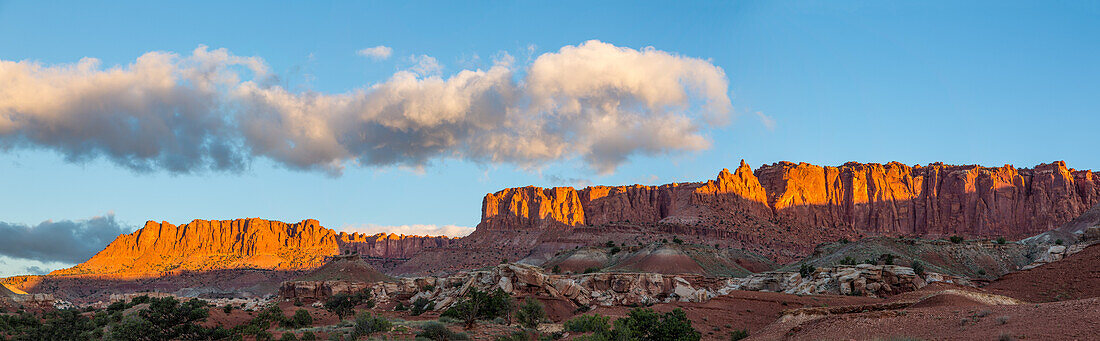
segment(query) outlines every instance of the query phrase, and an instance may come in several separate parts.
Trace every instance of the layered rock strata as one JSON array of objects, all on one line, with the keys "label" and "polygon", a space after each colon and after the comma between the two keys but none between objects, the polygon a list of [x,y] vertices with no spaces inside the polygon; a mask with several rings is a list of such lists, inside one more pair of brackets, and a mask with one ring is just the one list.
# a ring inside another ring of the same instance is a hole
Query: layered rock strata
[{"label": "layered rock strata", "polygon": [[910,166],[895,162],[884,164],[847,163],[838,167],[825,167],[802,163],[781,162],[752,169],[743,161],[735,171],[722,170],[715,180],[696,183],[678,183],[656,186],[597,186],[580,189],[561,187],[549,189],[530,187],[507,189],[484,196],[480,230],[494,230],[565,228],[585,225],[594,226],[616,223],[656,223],[722,227],[733,230],[744,230],[754,224],[770,224],[796,229],[812,227],[819,233],[830,230],[852,235],[971,236],[1020,238],[1055,228],[1073,219],[1100,201],[1100,181],[1095,172],[1069,169],[1062,161],[1039,165],[1033,168],[962,166],[937,164]]},{"label": "layered rock strata", "polygon": [[134,275],[186,271],[206,271],[231,269],[304,270],[322,266],[330,256],[356,252],[367,257],[392,258],[407,258],[424,248],[446,246],[452,239],[445,237],[428,237],[387,234],[367,235],[356,233],[338,233],[322,226],[315,220],[309,219],[293,224],[256,218],[231,220],[195,220],[187,224],[177,226],[166,222],[147,222],[144,227],[130,234],[120,236],[103,250],[87,261],[72,268],[55,271],[50,275]]},{"label": "layered rock strata", "polygon": [[774,272],[755,274],[741,278],[718,278],[690,275],[666,275],[650,273],[600,273],[573,275],[546,274],[541,268],[519,264],[502,264],[486,270],[460,272],[447,277],[426,277],[404,278],[394,282],[304,281],[285,281],[278,292],[286,300],[322,300],[335,294],[368,291],[379,303],[410,302],[423,298],[433,301],[435,310],[444,310],[454,304],[470,290],[492,291],[499,289],[512,295],[531,296],[568,301],[577,307],[618,306],[645,305],[664,302],[703,302],[735,290],[766,291],[808,295],[838,295],[887,296],[919,289],[929,282],[939,281],[970,285],[966,279],[928,272],[924,278],[918,277],[910,268],[890,265],[863,265],[816,269],[813,275],[803,278],[798,272]]}]

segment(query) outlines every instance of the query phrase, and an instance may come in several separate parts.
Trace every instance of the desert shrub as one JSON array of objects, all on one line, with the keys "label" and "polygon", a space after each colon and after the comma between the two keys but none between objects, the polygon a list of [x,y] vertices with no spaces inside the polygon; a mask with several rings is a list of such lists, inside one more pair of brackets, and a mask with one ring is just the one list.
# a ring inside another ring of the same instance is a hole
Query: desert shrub
[{"label": "desert shrub", "polygon": [[546,313],[543,304],[531,298],[527,298],[524,303],[516,312],[516,319],[520,324],[526,328],[535,328],[542,320],[546,318]]},{"label": "desert shrub", "polygon": [[229,314],[233,311],[234,307],[231,305],[227,305],[222,308],[223,312],[228,315]]},{"label": "desert shrub", "polygon": [[434,285],[425,285],[422,289],[423,291],[428,292],[434,292],[436,288],[436,286]]},{"label": "desert shrub", "polygon": [[103,332],[93,319],[82,315],[79,310],[71,309],[54,311],[43,313],[41,320],[29,314],[19,316],[20,321],[4,322],[4,319],[0,319],[0,326],[9,325],[5,328],[0,328],[0,339],[5,339],[2,331],[9,329],[13,331],[15,335],[14,340],[90,340],[103,338]]},{"label": "desert shrub", "polygon": [[117,311],[121,311],[127,309],[131,307],[127,302],[123,301],[116,301],[112,303],[106,309],[111,312]]},{"label": "desert shrub", "polygon": [[467,293],[466,297],[450,308],[445,311],[441,316],[455,318],[462,320],[466,329],[472,329],[476,324],[488,299],[488,295],[478,290],[474,289]]},{"label": "desert shrub", "polygon": [[957,236],[952,236],[949,238],[952,243],[958,244],[964,241],[963,237],[959,236],[955,235]]},{"label": "desert shrub", "polygon": [[857,263],[857,261],[853,258],[849,256],[847,256],[839,262],[842,265],[856,265]]},{"label": "desert shrub", "polygon": [[141,304],[148,303],[151,298],[147,295],[141,295],[130,300],[131,306]]},{"label": "desert shrub", "polygon": [[810,278],[813,274],[815,272],[816,268],[808,264],[802,264],[799,269],[799,274],[800,274],[802,278]]},{"label": "desert shrub", "polygon": [[983,269],[979,269],[977,273],[977,274],[981,276],[984,276],[988,273]]},{"label": "desert shrub", "polygon": [[256,319],[260,319],[266,321],[285,327],[293,328],[293,322],[285,316],[281,308],[277,305],[273,305],[266,308],[259,313],[256,317]]},{"label": "desert shrub", "polygon": [[540,339],[538,331],[530,330],[519,330],[511,333],[503,335],[499,335],[494,338],[495,341],[536,341]]},{"label": "desert shrub", "polygon": [[683,240],[679,239],[678,237],[674,237],[673,239],[673,243],[678,244],[683,244]]},{"label": "desert shrub", "polygon": [[313,319],[307,310],[303,309],[298,309],[290,320],[294,328],[303,328],[311,326],[313,323]]},{"label": "desert shrub", "polygon": [[894,265],[894,263],[896,258],[897,257],[892,254],[884,254],[880,256],[880,260],[886,265]]},{"label": "desert shrub", "polygon": [[850,240],[846,238],[841,238],[838,242],[842,244],[849,244],[850,242]]},{"label": "desert shrub", "polygon": [[923,278],[925,275],[925,270],[923,265],[920,261],[916,260],[912,260],[911,267],[915,274],[919,277]]},{"label": "desert shrub", "polygon": [[553,272],[551,273],[561,273],[561,270],[559,265],[554,265],[551,271]]},{"label": "desert shrub", "polygon": [[611,247],[611,248],[609,251],[612,255],[616,254],[621,251],[621,248],[618,246],[613,246],[615,247]]},{"label": "desert shrub", "polygon": [[1000,237],[996,239],[996,243],[999,244],[1003,245],[1006,244],[1006,239],[1004,237]]},{"label": "desert shrub", "polygon": [[[691,322],[683,311],[678,308],[668,313],[660,314],[651,309],[645,308],[637,308],[630,311],[627,317],[619,319],[614,322],[614,329],[606,329],[606,325],[600,326],[601,322],[606,324],[606,320],[601,321],[596,318],[585,318],[590,320],[580,320],[568,324],[571,328],[582,329],[599,329],[591,335],[586,335],[576,338],[576,340],[602,341],[609,340],[620,340],[689,341],[700,340],[701,334],[692,328]],[[587,325],[592,328],[581,328]]]},{"label": "desert shrub", "polygon": [[373,307],[374,301],[370,299],[370,294],[365,292],[361,292],[356,294],[352,294],[342,293],[333,295],[325,301],[324,305],[325,309],[337,315],[341,320],[354,314],[354,308],[361,303],[366,302],[368,307]]},{"label": "desert shrub", "polygon": [[174,298],[168,297],[159,299],[146,297],[143,301],[148,302],[149,307],[126,319],[111,329],[111,338],[125,340],[144,339],[159,340],[205,338],[213,333],[224,334],[228,333],[223,329],[208,329],[196,324],[208,317],[207,304],[200,300],[194,299],[181,303]]},{"label": "desert shrub", "polygon": [[664,314],[659,314],[652,309],[644,308],[632,309],[627,317],[615,321],[613,333],[615,337],[609,339],[635,339],[660,341],[665,340],[697,340],[701,339],[701,334],[692,328],[691,322],[680,308]]},{"label": "desert shrub", "polygon": [[741,329],[730,332],[730,340],[732,341],[736,341],[744,339],[748,337],[749,333],[747,329]]},{"label": "desert shrub", "polygon": [[596,314],[597,315],[584,315],[578,316],[564,322],[563,329],[570,332],[578,332],[582,333],[586,332],[605,333],[611,329],[610,322],[610,317],[600,315]]},{"label": "desert shrub", "polygon": [[380,315],[375,315],[365,312],[360,314],[356,317],[353,335],[357,338],[361,336],[365,336],[373,334],[373,333],[389,331],[392,327],[392,323]]},{"label": "desert shrub", "polygon": [[605,243],[605,247],[611,248],[612,247],[616,246],[616,244],[612,241],[608,241]]},{"label": "desert shrub", "polygon": [[468,340],[469,338],[465,333],[457,333],[447,328],[444,324],[437,322],[430,322],[425,324],[421,332],[417,333],[415,337],[436,341]]},{"label": "desert shrub", "polygon": [[585,274],[598,272],[601,270],[598,268],[594,267],[591,267],[584,269],[583,273]]},{"label": "desert shrub", "polygon": [[280,340],[281,341],[297,341],[299,340],[295,335],[293,332],[286,332],[281,335]]},{"label": "desert shrub", "polygon": [[1057,239],[1055,242],[1056,245],[1063,245],[1064,243],[1065,242],[1061,239]]},{"label": "desert shrub", "polygon": [[515,302],[510,295],[498,287],[493,293],[488,296],[485,306],[479,314],[481,319],[490,319],[503,318],[505,323],[506,324],[510,325],[512,321],[512,315],[516,308]]},{"label": "desert shrub", "polygon": [[425,312],[430,310],[434,307],[434,303],[426,298],[420,297],[412,303],[410,310],[410,315],[414,316],[418,316]]},{"label": "desert shrub", "polygon": [[393,310],[396,311],[405,311],[409,309],[409,307],[404,305],[402,301],[401,303],[400,301],[394,306]]},{"label": "desert shrub", "polygon": [[304,331],[300,340],[305,341],[313,341],[318,340],[316,336],[313,332],[309,331]]}]

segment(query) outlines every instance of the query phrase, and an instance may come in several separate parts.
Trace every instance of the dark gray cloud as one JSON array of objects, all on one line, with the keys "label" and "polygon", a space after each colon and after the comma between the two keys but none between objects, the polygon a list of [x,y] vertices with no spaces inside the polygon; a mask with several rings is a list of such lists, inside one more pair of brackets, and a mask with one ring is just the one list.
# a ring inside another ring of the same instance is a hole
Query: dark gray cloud
[{"label": "dark gray cloud", "polygon": [[47,274],[53,270],[50,269],[37,266],[28,266],[24,268],[24,273],[34,275],[42,275]]},{"label": "dark gray cloud", "polygon": [[112,214],[86,220],[74,221],[68,220],[43,222],[35,226],[0,222],[0,255],[44,262],[55,262],[76,263],[83,262],[99,251],[121,234],[130,233],[132,229],[117,222]]}]

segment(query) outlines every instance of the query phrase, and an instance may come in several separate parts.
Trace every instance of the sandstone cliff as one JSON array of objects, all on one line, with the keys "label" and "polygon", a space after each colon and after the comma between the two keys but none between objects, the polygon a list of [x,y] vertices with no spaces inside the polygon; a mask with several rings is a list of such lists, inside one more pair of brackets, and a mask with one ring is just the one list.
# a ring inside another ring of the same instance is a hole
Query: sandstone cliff
[{"label": "sandstone cliff", "polygon": [[735,171],[722,170],[714,181],[653,186],[595,186],[578,190],[568,187],[548,189],[533,187],[506,190],[486,195],[479,230],[503,230],[561,228],[630,222],[636,224],[655,223],[714,228],[742,232],[766,225],[790,232],[806,232],[820,237],[878,235],[940,236],[953,235],[1020,238],[1055,228],[1073,219],[1100,201],[1100,181],[1094,172],[1069,169],[1061,161],[1020,170],[1010,165],[999,167],[936,164],[911,166],[895,162],[884,164],[850,162],[836,168],[786,162],[762,166],[754,171],[743,161]]},{"label": "sandstone cliff", "polygon": [[328,257],[354,251],[365,256],[383,258],[406,258],[423,248],[447,245],[452,239],[445,237],[428,237],[387,234],[367,235],[356,233],[338,233],[322,226],[315,220],[310,219],[292,224],[255,218],[217,221],[197,220],[178,226],[165,222],[147,222],[144,227],[128,235],[122,235],[87,261],[72,268],[53,271],[52,275],[92,274],[96,275],[123,274],[155,274],[174,271],[204,271],[234,269],[302,270],[315,268],[324,264]]}]

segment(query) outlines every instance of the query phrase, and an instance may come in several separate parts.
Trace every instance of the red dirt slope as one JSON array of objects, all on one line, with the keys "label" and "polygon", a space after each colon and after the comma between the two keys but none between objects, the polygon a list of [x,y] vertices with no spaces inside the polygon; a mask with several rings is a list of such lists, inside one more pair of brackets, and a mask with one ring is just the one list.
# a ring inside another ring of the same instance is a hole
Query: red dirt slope
[{"label": "red dirt slope", "polygon": [[1100,297],[1100,245],[1093,245],[1060,261],[1048,264],[1032,269],[1009,274],[985,287],[987,291],[1031,302],[1047,302]]}]

